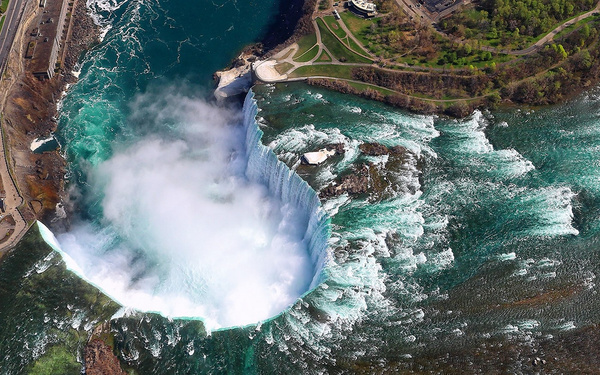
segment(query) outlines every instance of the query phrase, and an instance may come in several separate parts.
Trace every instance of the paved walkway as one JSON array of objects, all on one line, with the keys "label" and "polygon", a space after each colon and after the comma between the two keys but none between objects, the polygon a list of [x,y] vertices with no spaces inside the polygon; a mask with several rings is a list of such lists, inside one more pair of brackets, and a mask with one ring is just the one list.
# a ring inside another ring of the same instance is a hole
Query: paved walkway
[{"label": "paved walkway", "polygon": [[[338,80],[349,82],[366,83],[349,79],[320,76],[298,77],[290,77],[290,74],[299,68],[306,66],[329,65],[375,67],[388,71],[396,72],[397,70],[386,68],[381,65],[385,64],[391,66],[409,68],[416,73],[425,73],[429,71],[445,72],[446,68],[423,68],[411,66],[403,63],[398,63],[388,59],[380,59],[369,51],[352,33],[342,19],[338,19],[338,24],[350,39],[361,48],[363,53],[352,50],[329,26],[323,19],[323,24],[339,42],[358,55],[378,62],[373,64],[361,63],[344,63],[336,59],[322,42],[320,30],[316,21],[329,13],[323,12],[314,12],[312,21],[316,36],[317,53],[312,59],[306,62],[299,62],[294,60],[294,56],[300,47],[295,43],[285,48],[269,60],[256,63],[254,67],[257,78],[264,82],[300,81],[312,78],[320,78]],[[600,0],[594,9],[563,23],[528,48],[521,50],[506,51],[484,46],[479,49],[523,56],[533,53],[542,46],[553,39],[556,35],[568,27],[591,16],[600,10]],[[405,0],[396,0],[400,6],[412,12],[428,22],[432,22],[431,16],[422,8],[409,7]],[[485,96],[471,98],[443,100],[416,98],[436,102],[446,102],[465,101],[484,98]],[[291,66],[286,71],[281,73],[276,70],[275,66],[287,63]],[[325,51],[331,57],[331,61],[323,62],[316,62]],[[383,87],[385,89],[407,97],[413,96]],[[445,33],[435,30],[439,33],[448,37]],[[305,53],[311,51],[311,47]],[[466,0],[463,4],[470,1]],[[370,85],[376,87],[380,86]]]},{"label": "paved walkway", "polygon": [[27,223],[17,208],[23,204],[23,200],[10,173],[7,158],[7,153],[4,146],[6,141],[5,139],[4,122],[0,128],[1,137],[0,146],[0,176],[4,190],[6,195],[5,200],[5,206],[6,210],[2,217],[9,215],[14,219],[15,223],[13,232],[7,240],[0,245],[0,257],[10,249],[15,246],[26,232],[28,228]]},{"label": "paved walkway", "polygon": [[[552,30],[539,40],[525,49],[517,50],[513,50],[501,49],[489,46],[480,46],[478,49],[489,52],[500,53],[517,56],[524,56],[529,55],[539,50],[545,44],[553,40],[556,35],[568,27],[580,21],[590,17],[600,10],[600,0],[599,0],[595,8],[570,20],[564,22]],[[455,10],[454,6],[431,18],[427,12],[420,12],[424,15],[423,19],[428,20],[432,23],[448,15]],[[456,42],[466,42],[466,40],[452,38],[451,36],[434,28],[437,33]],[[409,9],[406,3],[407,0],[395,0],[406,12],[407,9],[414,10],[414,7]],[[466,1],[460,4],[460,5],[469,3],[471,1]],[[407,14],[411,14],[408,11]]]},{"label": "paved walkway", "polygon": [[[18,190],[14,179],[10,172],[9,165],[9,153],[5,148],[5,144],[8,144],[5,132],[5,121],[2,117],[0,120],[0,177],[5,194],[4,202],[5,206],[5,212],[0,215],[0,219],[4,221],[9,220],[7,216],[11,216],[15,223],[8,229],[13,229],[12,233],[0,245],[0,258],[10,249],[15,246],[26,232],[28,228],[27,222],[23,217],[18,209],[24,202],[24,201]],[[3,80],[3,73],[8,63],[8,60],[18,31],[22,29],[22,17],[27,0],[11,0],[5,17],[6,17],[0,36],[0,80]],[[0,103],[0,109],[3,110],[5,103]],[[7,98],[3,96],[4,101]]]},{"label": "paved walkway", "polygon": [[568,27],[578,22],[591,16],[596,12],[600,11],[600,0],[599,0],[595,8],[585,13],[565,22],[557,27],[542,38],[534,44],[527,48],[520,50],[503,52],[508,54],[517,55],[528,55],[536,51],[549,41],[553,40],[556,35]]}]

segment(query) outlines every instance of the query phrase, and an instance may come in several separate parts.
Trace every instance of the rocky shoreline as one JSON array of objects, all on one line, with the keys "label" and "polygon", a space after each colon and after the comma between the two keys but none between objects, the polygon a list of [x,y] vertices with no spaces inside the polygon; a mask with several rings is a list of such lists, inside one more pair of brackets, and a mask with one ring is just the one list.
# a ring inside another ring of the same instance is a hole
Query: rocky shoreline
[{"label": "rocky shoreline", "polygon": [[49,137],[56,131],[58,115],[57,106],[69,84],[76,82],[77,78],[72,72],[76,67],[80,57],[88,49],[99,42],[100,30],[89,14],[84,0],[76,0],[73,5],[72,21],[61,68],[50,80],[40,81],[27,71],[27,62],[22,57],[28,41],[26,36],[36,21],[36,6],[28,5],[25,11],[23,29],[15,42],[16,47],[11,56],[7,70],[8,79],[2,80],[1,87],[6,94],[3,101],[2,109],[7,146],[10,156],[9,161],[21,194],[25,202],[21,210],[25,219],[30,223],[37,219],[41,220],[55,228],[63,228],[67,226],[61,205],[64,197],[64,180],[66,163],[58,150],[35,153],[29,147],[34,140]]},{"label": "rocky shoreline", "polygon": [[[73,73],[83,54],[100,41],[100,29],[88,12],[86,4],[83,0],[74,0],[72,19],[60,70],[50,80],[40,81],[27,71],[27,63],[22,57],[28,42],[26,31],[32,28],[37,20],[36,14],[37,2],[32,2],[27,6],[20,36],[15,41],[15,47],[8,64],[6,78],[0,82],[0,90],[4,93],[1,105],[9,167],[12,171],[24,203],[19,209],[28,225],[39,219],[54,229],[60,231],[68,228],[68,219],[64,212],[63,202],[66,201],[65,185],[66,162],[59,150],[34,153],[30,146],[34,140],[51,136],[58,129],[58,105],[67,87],[77,81],[77,76]],[[85,373],[90,374],[117,375],[125,374],[113,348],[102,339],[111,335],[109,327],[102,324],[103,335],[93,334],[83,351]]]}]

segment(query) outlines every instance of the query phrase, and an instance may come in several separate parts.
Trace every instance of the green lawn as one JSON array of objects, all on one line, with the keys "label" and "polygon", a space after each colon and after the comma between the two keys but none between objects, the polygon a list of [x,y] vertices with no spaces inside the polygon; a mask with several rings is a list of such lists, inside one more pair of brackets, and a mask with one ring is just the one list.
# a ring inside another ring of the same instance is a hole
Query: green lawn
[{"label": "green lawn", "polygon": [[365,55],[369,55],[351,38],[348,38],[349,43],[349,47],[356,52],[358,52]]},{"label": "green lawn", "polygon": [[317,41],[316,34],[312,33],[304,36],[297,42],[299,48],[297,52],[294,56],[294,58],[296,58],[302,55],[309,50],[315,45]]},{"label": "green lawn", "polygon": [[307,62],[311,60],[316,56],[319,51],[319,47],[316,45],[313,47],[308,51],[302,55],[295,58],[294,61],[301,62]]},{"label": "green lawn", "polygon": [[289,77],[297,77],[320,76],[324,76],[337,78],[341,78],[352,79],[352,66],[336,65],[320,64],[316,65],[304,66],[297,69],[290,74],[289,73]]},{"label": "green lawn", "polygon": [[317,19],[317,23],[321,34],[321,39],[322,41],[328,49],[338,60],[346,62],[355,63],[372,63],[372,61],[355,53],[349,49],[334,36],[327,28],[324,23],[322,19]]},{"label": "green lawn", "polygon": [[9,2],[9,0],[2,0],[0,6],[0,13],[5,13],[7,9]]},{"label": "green lawn", "polygon": [[3,14],[0,18],[0,30],[1,30],[5,20],[5,16]]},{"label": "green lawn", "polygon": [[324,20],[327,24],[330,30],[331,30],[341,39],[346,38],[347,34],[342,28],[337,21],[334,16],[327,16],[323,17]]},{"label": "green lawn", "polygon": [[318,62],[328,62],[332,60],[330,55],[324,50],[323,50],[321,54],[317,60],[315,61]]},{"label": "green lawn", "polygon": [[347,27],[352,33],[363,45],[367,45],[369,42],[369,40],[365,38],[366,32],[372,25],[377,23],[376,19],[366,19],[360,18],[350,12],[346,11],[347,12],[341,12],[340,15],[343,21]]}]

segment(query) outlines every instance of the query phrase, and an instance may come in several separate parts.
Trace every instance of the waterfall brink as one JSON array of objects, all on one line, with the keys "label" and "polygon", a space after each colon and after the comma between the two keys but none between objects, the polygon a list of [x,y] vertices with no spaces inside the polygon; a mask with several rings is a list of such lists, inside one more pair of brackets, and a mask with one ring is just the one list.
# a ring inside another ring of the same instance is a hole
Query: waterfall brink
[{"label": "waterfall brink", "polygon": [[244,119],[243,123],[246,133],[246,140],[245,149],[247,160],[246,176],[250,181],[265,185],[273,196],[279,199],[285,204],[291,204],[307,214],[308,220],[304,239],[308,245],[309,253],[315,273],[310,286],[311,290],[326,279],[325,267],[328,257],[328,241],[330,237],[330,219],[322,208],[317,193],[299,176],[285,164],[279,160],[273,151],[261,142],[263,134],[256,121],[258,108],[254,99],[254,94],[251,89],[246,97],[243,108]]},{"label": "waterfall brink", "polygon": [[[192,102],[189,109],[167,104],[179,116],[173,119],[181,124],[182,139],[171,142],[146,137],[100,164],[93,172],[95,181],[101,181],[103,215],[97,223],[83,220],[55,239],[50,231],[40,225],[42,235],[63,257],[69,269],[99,288],[116,301],[133,311],[150,311],[174,318],[200,318],[210,330],[254,324],[278,316],[330,276],[326,269],[330,234],[330,221],[315,191],[260,141],[263,135],[255,119],[258,110],[253,92],[249,92],[243,110],[243,123],[230,124],[222,109],[214,108],[203,102]],[[185,123],[186,116],[203,119],[199,122]],[[228,158],[232,153],[231,144],[236,158],[233,162]],[[167,224],[164,220],[165,216],[173,218]],[[168,198],[156,200],[157,195]],[[181,97],[175,103],[185,102]]]}]

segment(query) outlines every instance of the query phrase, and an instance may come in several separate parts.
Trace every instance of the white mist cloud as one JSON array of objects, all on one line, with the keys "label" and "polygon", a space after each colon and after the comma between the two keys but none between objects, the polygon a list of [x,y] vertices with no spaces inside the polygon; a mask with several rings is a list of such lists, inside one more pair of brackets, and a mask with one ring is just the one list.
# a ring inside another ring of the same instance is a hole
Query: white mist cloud
[{"label": "white mist cloud", "polygon": [[255,323],[277,314],[291,304],[308,288],[314,273],[303,238],[308,219],[301,212],[270,197],[265,187],[248,182],[243,175],[246,163],[243,157],[243,133],[239,126],[230,125],[240,121],[236,113],[167,90],[160,93],[140,96],[132,103],[131,124],[143,135],[139,141],[117,150],[112,158],[90,171],[91,192],[101,198],[103,215],[98,224],[82,222],[74,226],[73,231],[57,236],[62,248],[78,263],[87,278],[124,305],[146,311],[157,311],[171,317],[201,317],[213,328]]}]

